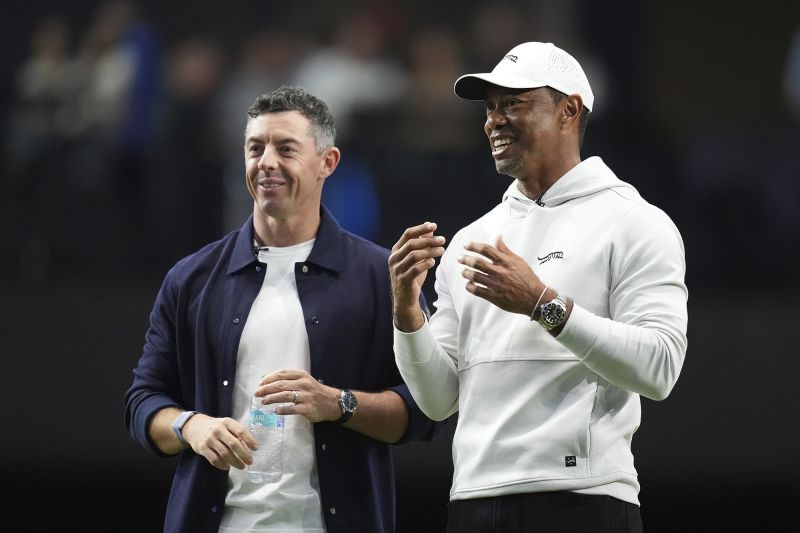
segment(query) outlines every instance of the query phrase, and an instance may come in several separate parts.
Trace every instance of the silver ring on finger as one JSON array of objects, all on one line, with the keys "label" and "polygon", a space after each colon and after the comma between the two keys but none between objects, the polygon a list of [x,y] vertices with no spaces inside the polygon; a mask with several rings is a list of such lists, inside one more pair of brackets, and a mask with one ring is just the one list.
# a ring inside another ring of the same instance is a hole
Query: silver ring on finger
[{"label": "silver ring on finger", "polygon": [[296,390],[293,391],[293,396],[292,403],[297,403],[298,401],[298,391]]}]

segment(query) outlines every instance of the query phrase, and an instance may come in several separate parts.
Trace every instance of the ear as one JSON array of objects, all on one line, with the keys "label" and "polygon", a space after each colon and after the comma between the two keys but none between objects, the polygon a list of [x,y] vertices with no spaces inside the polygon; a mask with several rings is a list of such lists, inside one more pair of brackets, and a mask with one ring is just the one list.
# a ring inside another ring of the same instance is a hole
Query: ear
[{"label": "ear", "polygon": [[341,157],[340,151],[336,146],[328,148],[323,156],[320,172],[320,178],[324,179],[331,175],[337,167]]},{"label": "ear", "polygon": [[577,123],[579,120],[583,106],[582,98],[577,94],[571,94],[562,99],[561,105],[562,121],[565,125],[572,122]]}]

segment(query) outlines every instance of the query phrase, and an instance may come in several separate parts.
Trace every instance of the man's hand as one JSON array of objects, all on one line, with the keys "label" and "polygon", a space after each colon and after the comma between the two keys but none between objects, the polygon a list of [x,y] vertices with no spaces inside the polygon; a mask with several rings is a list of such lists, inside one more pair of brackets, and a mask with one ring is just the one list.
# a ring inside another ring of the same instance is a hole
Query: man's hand
[{"label": "man's hand", "polygon": [[256,450],[258,446],[254,436],[239,422],[230,418],[215,418],[198,413],[188,420],[182,431],[184,437],[196,453],[203,456],[215,467],[222,470],[228,470],[232,466],[238,469],[243,469],[248,465],[252,464],[252,456],[249,450]]},{"label": "man's hand", "polygon": [[468,243],[464,248],[481,256],[464,255],[458,258],[458,262],[468,267],[462,271],[462,276],[468,280],[466,287],[467,291],[488,301],[506,311],[531,316],[535,303],[546,287],[523,258],[513,253],[503,241],[501,236],[497,238],[496,247],[483,243]]},{"label": "man's hand", "polygon": [[334,421],[341,417],[341,410],[338,401],[340,393],[340,389],[328,386],[321,383],[304,370],[280,370],[263,377],[254,395],[262,398],[262,404],[288,404],[276,408],[276,414],[291,415],[298,414],[303,416],[313,423],[323,421]]},{"label": "man's hand", "polygon": [[394,321],[397,328],[405,332],[417,331],[424,323],[424,315],[419,304],[420,293],[428,271],[435,266],[435,258],[444,255],[445,237],[433,235],[437,227],[435,223],[426,223],[406,229],[401,237],[393,247],[389,260],[389,266],[392,288]]}]

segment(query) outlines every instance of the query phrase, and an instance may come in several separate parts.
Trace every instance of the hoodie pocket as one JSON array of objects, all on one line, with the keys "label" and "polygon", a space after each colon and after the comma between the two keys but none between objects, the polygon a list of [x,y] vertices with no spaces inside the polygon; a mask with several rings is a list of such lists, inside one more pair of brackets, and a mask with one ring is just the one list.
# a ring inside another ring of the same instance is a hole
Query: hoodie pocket
[{"label": "hoodie pocket", "polygon": [[523,482],[584,477],[590,474],[591,420],[597,393],[597,378],[579,362],[546,360],[523,360],[517,359],[478,363],[462,372],[459,424],[454,445],[455,458],[461,468],[480,478],[477,483],[484,486]]}]

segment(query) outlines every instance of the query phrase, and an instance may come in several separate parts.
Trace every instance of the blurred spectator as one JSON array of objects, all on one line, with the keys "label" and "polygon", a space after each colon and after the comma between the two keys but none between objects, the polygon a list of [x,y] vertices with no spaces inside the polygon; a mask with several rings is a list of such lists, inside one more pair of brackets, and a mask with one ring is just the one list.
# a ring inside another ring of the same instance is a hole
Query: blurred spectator
[{"label": "blurred spectator", "polygon": [[157,105],[161,87],[161,62],[159,45],[154,31],[147,22],[140,18],[134,5],[123,1],[113,1],[101,5],[95,14],[93,23],[84,37],[82,44],[79,63],[83,84],[80,103],[81,121],[80,126],[93,137],[125,152],[144,152],[150,145],[156,119]]},{"label": "blurred spectator", "polygon": [[75,119],[74,99],[77,91],[77,77],[70,51],[70,29],[66,20],[58,15],[44,18],[37,26],[31,40],[31,55],[21,66],[16,79],[16,93],[4,134],[3,166],[6,179],[2,186],[3,233],[0,237],[3,248],[11,249],[13,266],[36,282],[46,275],[57,238],[55,231],[60,221],[56,214],[59,198],[63,199],[65,185],[63,167]]},{"label": "blurred spectator", "polygon": [[74,117],[70,116],[76,81],[75,68],[70,49],[71,32],[67,22],[63,17],[54,15],[46,18],[37,25],[31,40],[32,55],[22,65],[17,78],[17,101],[14,109],[17,121],[14,126],[20,128],[13,137],[18,138],[19,134],[48,135],[55,134],[64,137],[70,131]]},{"label": "blurred spectator", "polygon": [[77,231],[88,255],[137,269],[141,266],[141,250],[152,231],[145,215],[145,178],[153,145],[157,115],[161,94],[161,54],[155,31],[139,14],[134,4],[122,1],[112,1],[100,5],[82,43],[79,59],[82,83],[78,107],[80,114],[76,127],[81,135],[79,144],[72,155],[71,165],[74,185],[82,194],[84,204],[81,209],[89,212],[79,217],[81,224]]},{"label": "blurred spectator", "polygon": [[356,135],[352,130],[354,114],[379,112],[398,102],[405,94],[407,86],[407,73],[386,54],[386,33],[380,21],[385,19],[373,15],[373,11],[362,11],[343,20],[336,28],[333,44],[313,51],[298,66],[295,81],[328,103],[329,107],[336,117],[337,137],[345,145]]},{"label": "blurred spectator", "polygon": [[[399,124],[397,140],[406,148],[427,153],[467,152],[473,148],[476,135],[468,126],[473,123],[474,115],[452,93],[453,83],[465,69],[461,45],[453,32],[440,28],[428,28],[414,34],[409,45],[410,63],[408,96],[399,105]],[[481,113],[481,108],[476,106],[475,113]]]},{"label": "blurred spectator", "polygon": [[[414,32],[409,44],[409,84],[406,97],[396,106],[392,118],[385,123],[392,133],[383,152],[385,159],[375,162],[382,177],[378,182],[381,198],[385,199],[382,238],[385,244],[391,246],[394,238],[405,228],[402,221],[415,218],[425,220],[433,216],[444,232],[461,226],[466,213],[480,212],[499,198],[508,183],[493,172],[488,176],[489,190],[498,185],[495,198],[484,188],[461,186],[466,178],[474,179],[484,165],[486,141],[481,131],[473,128],[475,118],[481,120],[484,111],[482,104],[466,105],[452,94],[453,83],[466,68],[464,64],[464,49],[454,33],[442,27],[431,26]],[[459,191],[459,209],[441,210],[441,190]]]},{"label": "blurred spectator", "polygon": [[124,33],[132,15],[131,8],[126,4],[115,3],[102,4],[95,14],[92,24],[82,38],[78,63],[81,73],[82,86],[79,104],[80,116],[79,127],[84,130],[97,132],[99,138],[117,137],[116,132],[125,115],[127,101],[135,67],[135,59],[132,53],[123,43]]},{"label": "blurred spectator", "polygon": [[207,242],[215,240],[222,236],[223,188],[222,180],[225,157],[225,143],[219,119],[219,93],[223,77],[223,54],[214,43],[201,39],[195,39],[179,43],[169,54],[166,98],[162,110],[162,121],[158,138],[155,165],[148,188],[154,220],[149,223],[160,230],[152,236],[150,246],[160,252],[157,257],[158,268],[169,266],[175,258],[191,253]]},{"label": "blurred spectator", "polygon": [[520,42],[536,40],[542,41],[530,27],[527,4],[523,3],[494,2],[479,5],[472,14],[469,23],[470,36],[466,41],[469,45],[467,63],[472,68],[491,68],[504,53]]}]

